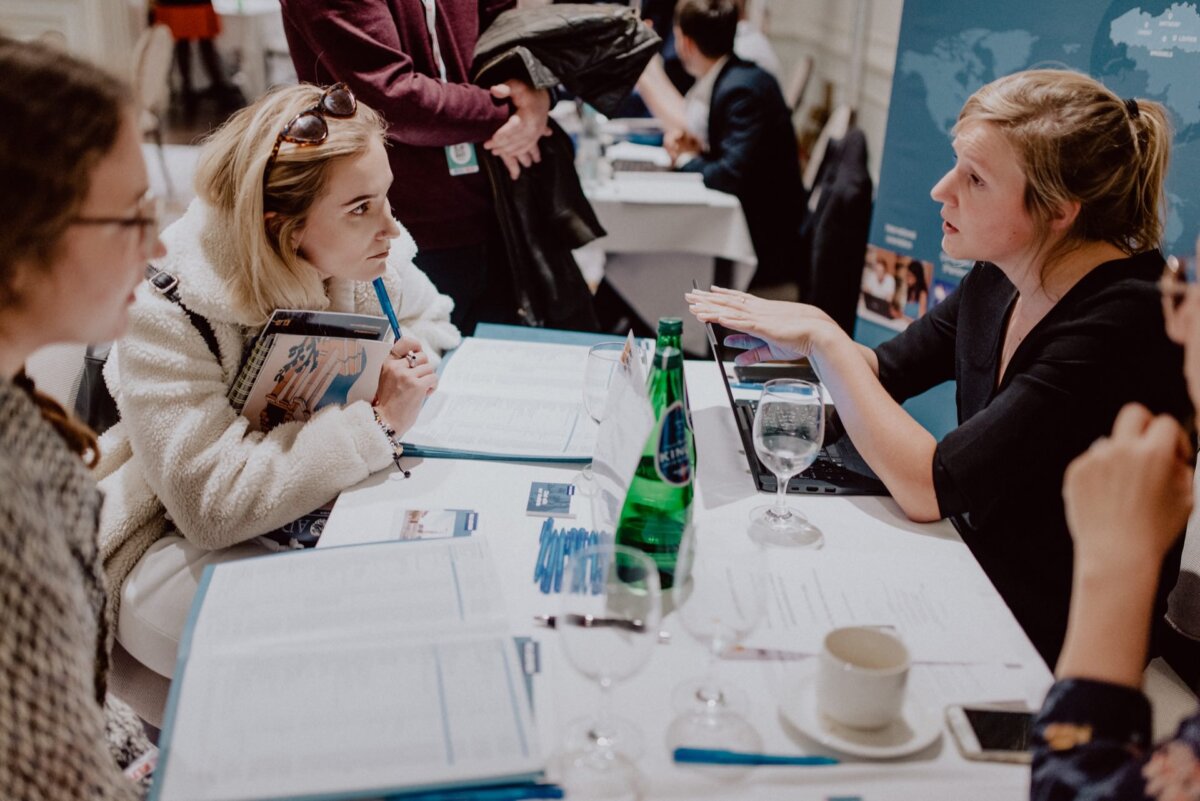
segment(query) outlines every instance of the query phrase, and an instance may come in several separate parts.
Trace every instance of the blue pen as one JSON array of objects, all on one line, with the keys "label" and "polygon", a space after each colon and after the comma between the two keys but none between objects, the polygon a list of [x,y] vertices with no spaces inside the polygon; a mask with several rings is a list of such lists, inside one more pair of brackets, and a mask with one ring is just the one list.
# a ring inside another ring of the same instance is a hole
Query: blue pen
[{"label": "blue pen", "polygon": [[400,339],[402,335],[398,320],[387,293],[382,277],[377,277],[372,282],[382,309],[388,319],[394,334],[396,341]]},{"label": "blue pen", "polygon": [[565,796],[562,788],[556,785],[532,783],[494,787],[464,788],[390,796],[393,801],[518,801],[522,799],[561,799]]},{"label": "blue pen", "polygon": [[549,594],[552,590],[555,568],[554,564],[556,556],[560,534],[557,529],[552,529],[548,534],[547,538],[546,565],[543,571],[540,587],[540,591],[544,594]]},{"label": "blue pen", "polygon": [[733,751],[717,749],[687,748],[676,748],[673,755],[675,763],[727,765],[796,766],[826,766],[839,764],[839,759],[822,756],[802,756],[780,755]]},{"label": "blue pen", "polygon": [[533,581],[536,583],[540,582],[545,568],[545,557],[548,546],[549,534],[552,528],[553,518],[547,518],[543,523],[539,538],[539,550],[536,561]]}]

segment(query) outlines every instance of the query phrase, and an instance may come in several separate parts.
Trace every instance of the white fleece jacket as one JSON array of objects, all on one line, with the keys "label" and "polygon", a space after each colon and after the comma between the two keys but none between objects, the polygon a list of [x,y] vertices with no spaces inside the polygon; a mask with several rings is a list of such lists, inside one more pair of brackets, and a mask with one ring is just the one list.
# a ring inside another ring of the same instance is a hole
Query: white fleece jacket
[{"label": "white fleece jacket", "polygon": [[[100,540],[113,610],[118,606],[121,584],[149,546],[167,530],[168,517],[180,534],[202,549],[224,548],[273,530],[330,501],[341,491],[391,463],[391,448],[366,402],[326,408],[308,421],[283,424],[266,433],[250,431],[248,419],[234,412],[225,395],[236,377],[243,349],[261,327],[239,316],[229,288],[213,265],[231,263],[230,249],[223,232],[209,222],[211,211],[197,199],[182,217],[161,235],[169,254],[155,265],[177,277],[182,304],[211,323],[222,353],[219,364],[184,311],[144,282],[138,287],[127,334],[112,351],[103,373],[120,411],[122,421],[101,439],[102,460],[96,471],[106,498],[101,515]],[[392,245],[384,279],[404,332],[419,339],[432,360],[461,341],[449,318],[452,304],[412,262],[417,247],[407,230]],[[328,310],[383,314],[370,283],[331,278],[327,283]]]}]

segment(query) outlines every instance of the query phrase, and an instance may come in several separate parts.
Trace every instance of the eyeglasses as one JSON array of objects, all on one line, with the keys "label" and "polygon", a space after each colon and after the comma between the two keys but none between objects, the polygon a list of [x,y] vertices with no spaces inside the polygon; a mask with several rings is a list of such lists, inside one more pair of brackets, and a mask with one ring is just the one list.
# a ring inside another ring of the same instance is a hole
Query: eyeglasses
[{"label": "eyeglasses", "polygon": [[70,219],[70,225],[112,225],[137,228],[138,246],[141,253],[146,259],[151,257],[157,241],[159,222],[162,216],[162,204],[160,199],[148,191],[139,199],[134,216],[128,217],[89,217],[77,216]]},{"label": "eyeglasses", "polygon": [[284,141],[303,146],[321,144],[328,136],[329,130],[326,117],[341,118],[353,117],[357,109],[357,100],[346,83],[340,82],[327,87],[314,106],[301,112],[285,125],[277,137],[264,169],[263,181],[264,185]]}]

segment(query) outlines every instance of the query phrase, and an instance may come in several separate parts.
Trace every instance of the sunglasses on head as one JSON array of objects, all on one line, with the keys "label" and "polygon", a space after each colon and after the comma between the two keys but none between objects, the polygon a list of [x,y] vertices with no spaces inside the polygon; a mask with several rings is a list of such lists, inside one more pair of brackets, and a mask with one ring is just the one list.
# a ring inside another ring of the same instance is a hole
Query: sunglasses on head
[{"label": "sunglasses on head", "polygon": [[323,92],[315,105],[299,113],[286,124],[277,137],[264,169],[264,185],[281,147],[284,141],[303,146],[322,144],[328,136],[329,130],[326,117],[343,118],[353,117],[357,109],[357,101],[353,93],[345,83],[340,82],[330,86]]}]

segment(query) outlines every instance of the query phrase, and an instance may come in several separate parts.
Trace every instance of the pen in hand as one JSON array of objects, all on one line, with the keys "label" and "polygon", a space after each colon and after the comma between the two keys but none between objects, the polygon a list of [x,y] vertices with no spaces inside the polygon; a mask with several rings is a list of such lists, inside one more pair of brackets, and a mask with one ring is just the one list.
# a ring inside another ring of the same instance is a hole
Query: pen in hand
[{"label": "pen in hand", "polygon": [[388,319],[396,340],[400,339],[402,335],[398,320],[387,293],[382,277],[376,277],[372,283],[378,298],[381,308]]},{"label": "pen in hand", "polygon": [[[387,318],[393,331],[396,340],[401,339],[402,335],[397,316],[391,303],[382,277],[376,277],[372,283],[381,307]],[[416,355],[412,352],[405,354],[410,366],[415,366]]]}]

